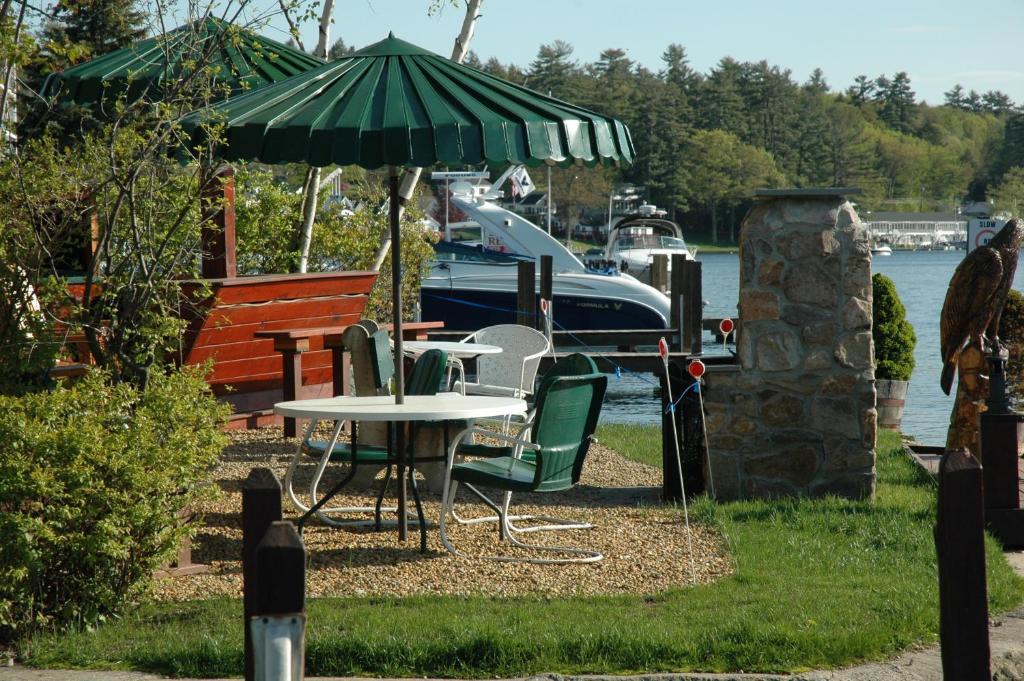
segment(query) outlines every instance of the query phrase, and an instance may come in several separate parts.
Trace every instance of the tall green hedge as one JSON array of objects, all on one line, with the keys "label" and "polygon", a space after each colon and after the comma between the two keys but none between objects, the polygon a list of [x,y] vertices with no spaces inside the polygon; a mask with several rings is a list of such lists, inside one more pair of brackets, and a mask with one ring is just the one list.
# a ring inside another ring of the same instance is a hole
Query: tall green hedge
[{"label": "tall green hedge", "polygon": [[155,375],[143,392],[125,383],[113,384],[97,371],[68,387],[20,396],[0,396],[0,644],[40,626],[86,625],[117,611],[144,591],[154,569],[169,561],[188,529],[177,517],[213,488],[205,479],[227,441],[221,429],[227,409],[212,397],[198,370]]},{"label": "tall green hedge", "polygon": [[912,325],[906,320],[906,311],[898,295],[894,282],[887,276],[877,273],[872,277],[873,291],[873,322],[872,331],[875,359],[875,375],[877,379],[899,380],[905,381],[910,379],[915,365],[914,352],[916,338]]}]

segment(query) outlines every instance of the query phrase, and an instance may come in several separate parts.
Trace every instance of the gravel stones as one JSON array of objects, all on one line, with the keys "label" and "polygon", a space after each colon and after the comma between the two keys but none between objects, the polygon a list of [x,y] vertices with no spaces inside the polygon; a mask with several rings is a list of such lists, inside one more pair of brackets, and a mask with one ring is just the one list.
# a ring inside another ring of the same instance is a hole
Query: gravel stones
[{"label": "gravel stones", "polygon": [[[500,563],[454,557],[442,547],[436,526],[428,528],[428,553],[418,552],[418,529],[411,525],[409,542],[399,542],[394,527],[381,530],[331,528],[313,520],[304,533],[309,557],[307,588],[308,596],[405,596],[424,594],[515,596],[563,596],[659,592],[692,584],[687,537],[681,508],[660,504],[661,470],[628,460],[597,443],[589,452],[580,484],[571,491],[542,495],[517,495],[513,500],[515,513],[538,513],[591,522],[594,529],[529,533],[523,539],[531,543],[585,547],[601,551],[606,559],[593,565],[537,565]],[[268,466],[282,479],[297,442],[281,438],[281,428],[234,432],[213,478],[223,493],[199,510],[205,518],[193,541],[193,561],[211,565],[209,573],[161,580],[155,586],[155,597],[161,600],[184,600],[241,595],[240,485],[253,467]],[[713,528],[692,523],[692,538],[698,583],[708,583],[732,573],[732,567],[723,537]],[[499,541],[494,523],[452,527],[451,536],[457,547],[469,555],[512,555],[511,546]],[[363,489],[340,496],[336,505],[371,505],[376,491]],[[460,492],[457,510],[465,517],[484,515],[490,511]],[[424,506],[427,519],[436,522],[440,511],[439,496],[427,494]],[[305,491],[316,462],[311,459],[300,468],[296,490]],[[336,480],[342,466],[331,465],[322,487]],[[296,510],[285,496],[285,519],[297,519]]]}]

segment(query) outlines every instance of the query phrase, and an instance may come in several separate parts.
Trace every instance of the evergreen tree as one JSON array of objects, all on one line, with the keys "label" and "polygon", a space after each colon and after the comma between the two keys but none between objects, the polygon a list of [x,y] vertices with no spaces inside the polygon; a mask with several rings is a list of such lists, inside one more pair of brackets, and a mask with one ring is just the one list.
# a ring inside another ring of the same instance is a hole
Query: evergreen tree
[{"label": "evergreen tree", "polygon": [[916,110],[915,94],[911,88],[910,80],[907,73],[901,71],[896,74],[891,81],[883,75],[876,79],[876,101],[879,105],[879,118],[889,127],[896,131],[906,133],[912,131]]},{"label": "evergreen tree", "polygon": [[463,59],[463,64],[474,68],[482,70],[484,65],[477,54],[473,50],[469,50],[465,55]]},{"label": "evergreen tree", "polygon": [[702,80],[702,76],[691,68],[685,49],[682,45],[673,43],[669,45],[663,53],[661,59],[665,66],[661,75],[662,79],[678,88],[689,100],[697,96]]},{"label": "evergreen tree", "polygon": [[741,137],[746,143],[761,147],[773,155],[781,167],[791,171],[794,161],[794,139],[797,134],[799,85],[792,80],[790,71],[771,66],[765,60],[757,63],[744,63],[741,67],[740,86],[748,116],[748,134]]},{"label": "evergreen tree", "polygon": [[569,43],[559,40],[550,44],[541,46],[535,59],[531,64],[528,74],[527,86],[544,94],[549,94],[557,98],[569,101],[573,99],[572,82],[578,71],[577,64],[570,59],[574,49]]},{"label": "evergreen tree", "polygon": [[1006,94],[998,90],[993,90],[985,93],[981,98],[983,110],[994,114],[998,116],[1007,113],[1013,109],[1014,105],[1012,99]]},{"label": "evergreen tree", "polygon": [[644,95],[637,100],[635,107],[635,118],[630,124],[637,153],[636,162],[627,169],[625,176],[627,180],[648,187],[650,201],[665,208],[673,210],[686,208],[688,191],[684,149],[689,137],[690,130],[678,112],[685,109],[682,103],[682,94],[674,84],[666,82],[645,69],[640,69],[637,74],[638,88]]},{"label": "evergreen tree", "polygon": [[983,111],[983,106],[981,97],[977,91],[972,89],[970,91],[965,99],[964,105],[967,110],[975,113],[979,113]]},{"label": "evergreen tree", "polygon": [[846,92],[850,99],[851,103],[857,106],[862,106],[873,100],[876,87],[875,82],[870,79],[865,75],[860,75],[855,78],[854,83]]},{"label": "evergreen tree", "polygon": [[1011,167],[1024,167],[1024,113],[1017,113],[1008,117],[1004,125],[1003,135],[994,167],[994,178],[999,182]]},{"label": "evergreen tree", "polygon": [[51,19],[44,24],[41,33],[44,52],[51,70],[61,70],[76,63],[97,57],[127,46],[145,36],[146,32],[145,16],[138,8],[135,0],[59,0],[50,9]]},{"label": "evergreen tree", "polygon": [[966,109],[966,100],[964,88],[958,83],[950,90],[944,93],[945,105],[954,108],[963,110]]},{"label": "evergreen tree", "polygon": [[634,114],[633,101],[637,91],[633,70],[634,62],[626,57],[626,52],[620,49],[612,48],[601,52],[598,62],[590,66],[589,70],[594,79],[592,91],[584,95],[588,107],[624,121],[628,124]]},{"label": "evergreen tree", "polygon": [[864,188],[870,197],[877,193],[871,191],[879,184],[872,180],[874,155],[873,146],[866,133],[866,125],[860,111],[852,105],[842,102],[831,102],[826,104],[825,115],[828,123],[825,141],[828,152],[826,167],[831,174],[830,186],[858,186]]},{"label": "evergreen tree", "polygon": [[339,37],[330,48],[328,52],[328,61],[334,61],[347,56],[355,52],[355,48],[347,46],[342,38]]},{"label": "evergreen tree", "polygon": [[744,99],[740,92],[738,81],[741,67],[739,63],[730,57],[724,57],[711,72],[701,89],[698,120],[699,127],[703,129],[720,129],[742,138],[748,134],[748,128]]},{"label": "evergreen tree", "polygon": [[824,73],[821,68],[815,68],[806,82],[803,86],[803,90],[809,94],[814,95],[824,95],[829,91],[829,87],[824,76]]}]

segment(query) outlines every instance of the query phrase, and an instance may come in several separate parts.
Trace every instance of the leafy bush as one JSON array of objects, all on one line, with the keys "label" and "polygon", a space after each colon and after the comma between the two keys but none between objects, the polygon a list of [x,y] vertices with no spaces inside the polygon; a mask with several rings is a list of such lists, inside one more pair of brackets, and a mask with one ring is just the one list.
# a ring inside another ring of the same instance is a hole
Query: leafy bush
[{"label": "leafy bush", "polygon": [[[239,272],[246,274],[268,274],[292,271],[298,258],[297,226],[301,220],[301,196],[269,172],[255,165],[240,165],[236,175],[238,190],[236,217]],[[351,213],[327,202],[328,192],[322,192],[311,244],[308,268],[309,272],[356,270],[367,270],[372,266],[382,235],[388,231],[388,213],[379,209],[388,201],[386,191],[377,178],[358,169],[345,168],[345,177],[361,177],[365,180],[353,185],[345,194],[358,207]],[[423,214],[415,198],[407,204],[402,220],[403,305],[407,316],[411,316],[419,299],[421,277],[425,274],[433,255],[430,242],[437,237],[422,227]],[[392,319],[390,252],[381,269],[364,315],[376,319]],[[421,184],[417,194],[424,191]]]},{"label": "leafy bush", "polygon": [[875,274],[872,279],[873,289],[873,322],[872,331],[875,359],[875,374],[877,379],[899,380],[904,381],[909,380],[915,366],[914,353],[916,338],[913,328],[906,318],[906,311],[897,293],[895,285],[891,279],[881,274]]},{"label": "leafy bush", "polygon": [[179,513],[214,490],[202,480],[226,443],[221,428],[228,409],[211,397],[199,371],[188,370],[167,375],[155,373],[144,391],[125,383],[113,383],[97,371],[68,387],[16,397],[0,397],[0,547],[0,641],[9,640],[41,625],[91,624],[143,593],[153,571],[170,559],[189,528],[179,522]]}]

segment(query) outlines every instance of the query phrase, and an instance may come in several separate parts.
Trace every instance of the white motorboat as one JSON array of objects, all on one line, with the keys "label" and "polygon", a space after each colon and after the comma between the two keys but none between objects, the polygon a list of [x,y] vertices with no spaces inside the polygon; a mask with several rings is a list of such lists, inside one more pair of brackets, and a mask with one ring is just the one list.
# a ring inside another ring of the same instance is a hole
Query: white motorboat
[{"label": "white motorboat", "polygon": [[891,256],[893,252],[891,247],[886,244],[879,244],[871,248],[871,254],[874,256]]},{"label": "white motorboat", "polygon": [[670,271],[672,255],[681,255],[688,260],[695,260],[694,255],[686,245],[681,228],[674,222],[666,218],[666,213],[648,204],[644,204],[639,207],[637,214],[624,217],[611,228],[604,255],[606,259],[617,264],[620,270],[636,277],[639,281],[649,284],[651,280],[651,269],[655,255],[667,255]]},{"label": "white motorboat", "polygon": [[523,259],[537,261],[538,276],[540,255],[551,255],[553,260],[553,299],[552,310],[555,327],[573,330],[667,328],[670,311],[669,299],[666,295],[607,264],[587,266],[550,235],[522,217],[494,204],[485,196],[452,196],[452,201],[479,229],[479,238],[467,223],[458,231],[472,236],[468,241],[444,240],[435,245],[436,256],[421,286],[421,314],[423,320],[442,320],[446,329],[475,330],[489,325],[514,321],[517,304],[518,262]]}]

